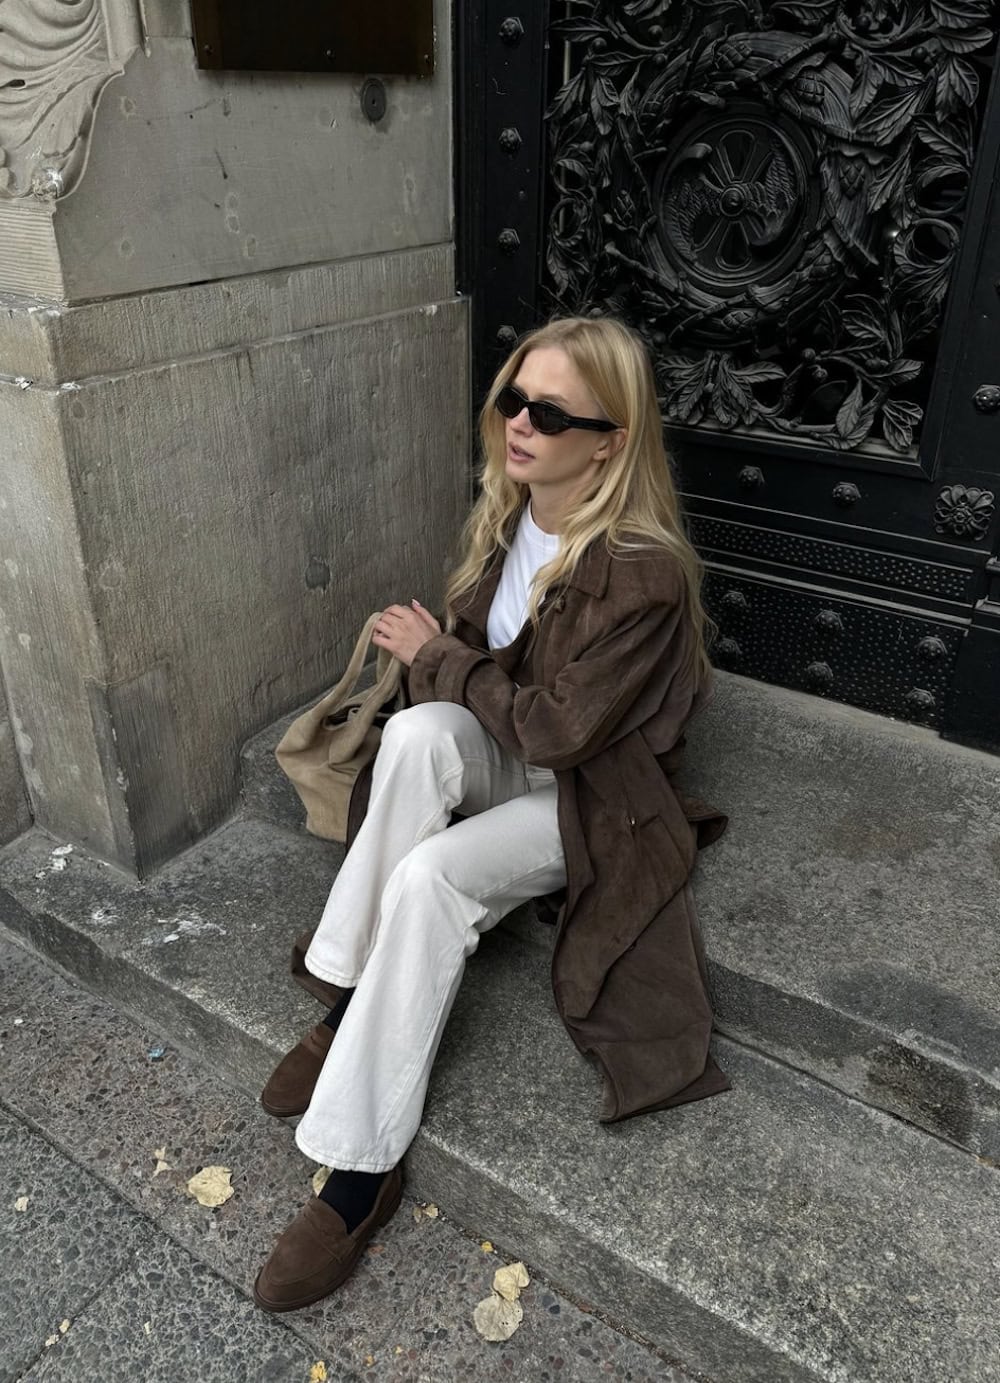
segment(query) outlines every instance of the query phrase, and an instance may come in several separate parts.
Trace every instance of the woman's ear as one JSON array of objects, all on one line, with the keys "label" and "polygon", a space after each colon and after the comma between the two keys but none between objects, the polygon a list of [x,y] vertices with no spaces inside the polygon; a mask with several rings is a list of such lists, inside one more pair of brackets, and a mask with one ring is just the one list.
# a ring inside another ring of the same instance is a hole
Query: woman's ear
[{"label": "woman's ear", "polygon": [[627,439],[627,429],[621,428],[613,432],[605,433],[600,444],[595,453],[594,459],[604,462],[610,460],[622,450]]}]

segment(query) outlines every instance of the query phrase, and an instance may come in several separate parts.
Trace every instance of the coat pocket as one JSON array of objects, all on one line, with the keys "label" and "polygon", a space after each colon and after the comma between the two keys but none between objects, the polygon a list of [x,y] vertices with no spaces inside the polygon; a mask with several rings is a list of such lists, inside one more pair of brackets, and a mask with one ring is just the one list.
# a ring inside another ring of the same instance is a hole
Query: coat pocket
[{"label": "coat pocket", "polygon": [[673,789],[652,759],[653,773],[640,776],[621,774],[621,783],[625,817],[636,855],[635,867],[640,870],[647,869],[658,885],[661,897],[671,897],[687,878],[694,864],[696,852],[695,833]]},{"label": "coat pocket", "polygon": [[666,822],[658,814],[636,824],[632,833],[636,856],[635,867],[640,871],[649,873],[652,886],[651,891],[656,903],[661,906],[670,899],[685,882],[690,870],[690,864]]},{"label": "coat pocket", "polygon": [[684,885],[688,871],[684,860],[666,824],[657,815],[640,822],[633,818],[634,824],[627,825],[627,833],[619,833],[614,853],[610,851],[599,872],[607,882],[606,898],[614,904],[604,916],[613,918],[614,925],[602,928],[596,968],[603,975],[636,940]]}]

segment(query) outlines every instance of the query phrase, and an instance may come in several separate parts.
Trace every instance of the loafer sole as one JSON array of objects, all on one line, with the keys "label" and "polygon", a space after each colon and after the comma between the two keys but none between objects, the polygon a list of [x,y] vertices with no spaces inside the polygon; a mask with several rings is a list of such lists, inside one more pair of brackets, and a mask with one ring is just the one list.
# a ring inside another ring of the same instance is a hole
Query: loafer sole
[{"label": "loafer sole", "polygon": [[[293,1117],[305,1113],[311,1100],[320,1072],[328,1054],[336,1032],[324,1023],[316,1025],[305,1038],[282,1059],[265,1085],[259,1098],[259,1103],[267,1114],[276,1118]],[[308,1077],[300,1070],[296,1079],[292,1080],[287,1077],[282,1081],[275,1082],[275,1077],[292,1059],[297,1059],[300,1067],[313,1065]],[[277,1084],[277,1100],[268,1092],[273,1083]],[[281,1100],[294,1100],[294,1103],[282,1103]],[[316,1033],[322,1034],[322,1040],[317,1039]]]},{"label": "loafer sole", "polygon": [[269,1103],[261,1096],[259,1102],[264,1111],[269,1115],[276,1118],[284,1118],[291,1117],[305,1113],[309,1103],[296,1105],[295,1107],[289,1107],[281,1108]]},{"label": "loafer sole", "polygon": [[261,1309],[271,1313],[282,1313],[301,1309],[323,1299],[336,1291],[351,1274],[375,1231],[385,1225],[398,1210],[402,1197],[402,1180],[400,1185],[372,1223],[370,1233],[358,1244],[357,1251],[343,1265],[339,1276],[330,1284],[290,1301],[274,1302],[262,1296],[258,1289],[261,1273],[256,1276],[252,1292],[255,1304]]}]

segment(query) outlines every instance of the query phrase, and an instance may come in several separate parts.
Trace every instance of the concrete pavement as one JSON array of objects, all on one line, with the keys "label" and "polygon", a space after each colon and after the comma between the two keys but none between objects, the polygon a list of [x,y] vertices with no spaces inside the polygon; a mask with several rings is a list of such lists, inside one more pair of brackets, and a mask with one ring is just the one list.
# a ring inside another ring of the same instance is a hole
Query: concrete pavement
[{"label": "concrete pavement", "polygon": [[[0,931],[0,1383],[311,1383],[377,1382],[592,1383],[614,1377],[636,1383],[686,1383],[686,1377],[657,1354],[536,1281],[523,1293],[524,1323],[507,1344],[487,1344],[473,1330],[472,1313],[504,1259],[439,1218],[415,1217],[411,1200],[379,1236],[349,1284],[330,1302],[280,1318],[266,1317],[249,1301],[249,1285],[273,1238],[309,1191],[312,1167],[296,1152],[289,1127],[267,1118],[248,1095],[23,950]],[[215,1163],[231,1167],[234,1196],[217,1210],[201,1207],[184,1189],[197,1170]]]}]

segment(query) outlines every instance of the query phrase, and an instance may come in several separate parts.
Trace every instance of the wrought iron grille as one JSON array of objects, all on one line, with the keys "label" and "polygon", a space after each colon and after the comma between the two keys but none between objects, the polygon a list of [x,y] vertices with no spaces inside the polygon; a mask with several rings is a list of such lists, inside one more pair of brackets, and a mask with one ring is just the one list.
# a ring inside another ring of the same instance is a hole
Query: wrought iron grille
[{"label": "wrought iron grille", "polygon": [[544,288],[553,312],[614,311],[641,330],[652,350],[666,421],[721,432],[778,435],[861,457],[916,457],[998,33],[995,7],[984,0],[571,0],[551,27],[554,95],[547,110],[549,200],[545,210]]}]

